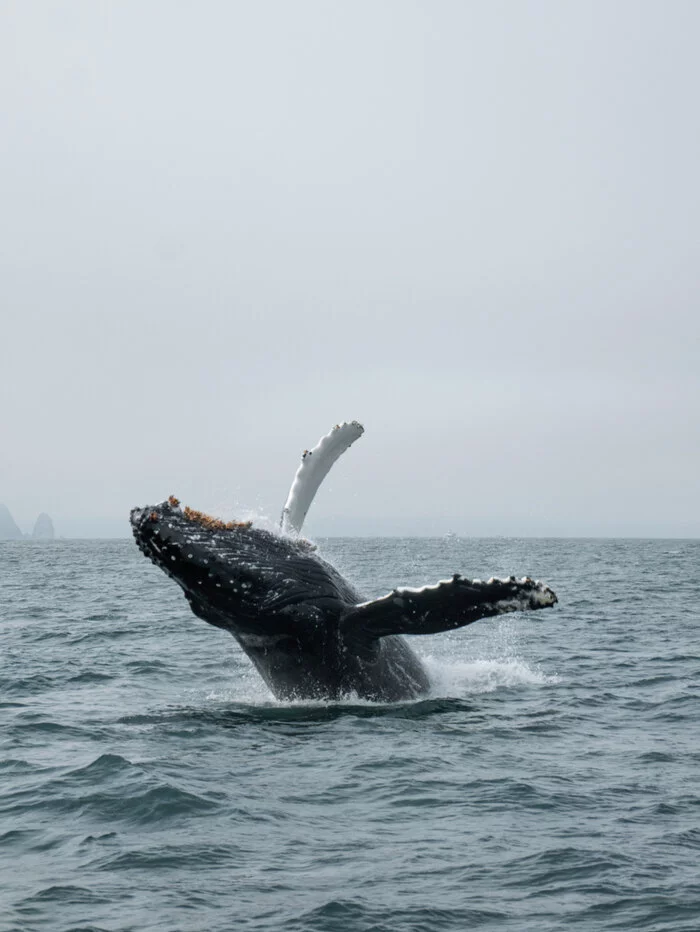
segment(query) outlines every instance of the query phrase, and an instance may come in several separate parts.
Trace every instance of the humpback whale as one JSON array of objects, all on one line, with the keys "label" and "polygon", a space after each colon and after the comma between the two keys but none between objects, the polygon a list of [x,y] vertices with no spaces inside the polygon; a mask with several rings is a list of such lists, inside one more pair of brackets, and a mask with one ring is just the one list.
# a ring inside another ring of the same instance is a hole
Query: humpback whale
[{"label": "humpback whale", "polygon": [[131,510],[131,526],[139,549],[181,587],[194,615],[231,633],[252,661],[274,695],[280,699],[338,699],[349,696],[378,701],[406,701],[426,694],[430,687],[429,674],[403,635],[426,635],[464,627],[480,619],[511,612],[547,608],[558,602],[555,593],[546,585],[529,577],[481,580],[456,575],[423,588],[397,588],[382,597],[367,601],[299,532],[318,487],[334,462],[364,431],[357,421],[338,425],[311,450],[305,451],[283,511],[279,533],[238,521],[225,522],[181,505],[173,496],[161,503]]}]

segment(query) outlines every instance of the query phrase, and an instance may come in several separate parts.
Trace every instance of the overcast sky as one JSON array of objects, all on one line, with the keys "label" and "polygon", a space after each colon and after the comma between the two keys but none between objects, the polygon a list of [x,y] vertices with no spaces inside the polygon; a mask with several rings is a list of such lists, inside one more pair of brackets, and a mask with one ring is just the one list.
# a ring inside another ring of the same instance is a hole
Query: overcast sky
[{"label": "overcast sky", "polygon": [[252,512],[278,516],[303,450],[339,420],[358,418],[367,432],[336,466],[310,512],[311,534],[438,534],[700,536],[700,55],[700,3],[633,0],[467,2],[388,0],[245,2],[4,0],[0,7],[0,497],[25,531],[45,509],[63,536],[128,534],[128,508],[178,494],[187,504],[229,515]]}]

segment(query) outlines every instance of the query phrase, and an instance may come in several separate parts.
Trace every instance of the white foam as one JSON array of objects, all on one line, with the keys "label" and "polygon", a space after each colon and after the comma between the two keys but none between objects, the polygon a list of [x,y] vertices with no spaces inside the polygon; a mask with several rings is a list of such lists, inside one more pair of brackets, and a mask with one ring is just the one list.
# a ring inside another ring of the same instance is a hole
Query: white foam
[{"label": "white foam", "polygon": [[[460,659],[442,656],[419,654],[427,670],[431,683],[429,694],[413,701],[420,702],[428,698],[443,698],[462,699],[470,696],[523,687],[547,687],[561,682],[558,675],[545,672],[534,664],[519,656],[509,653],[507,641],[509,636],[507,631],[502,631],[498,639],[502,643],[495,647],[500,656]],[[231,686],[215,688],[204,696],[206,701],[216,703],[233,703],[265,708],[347,706],[373,706],[376,702],[351,695],[338,700],[306,699],[277,700],[250,662],[241,656],[236,662]]]},{"label": "white foam", "polygon": [[475,659],[467,661],[448,661],[432,658],[423,658],[431,680],[431,695],[435,697],[448,698],[462,697],[468,695],[493,692],[499,689],[512,688],[522,686],[547,686],[558,682],[559,678],[555,675],[547,674],[520,658],[494,659]]}]

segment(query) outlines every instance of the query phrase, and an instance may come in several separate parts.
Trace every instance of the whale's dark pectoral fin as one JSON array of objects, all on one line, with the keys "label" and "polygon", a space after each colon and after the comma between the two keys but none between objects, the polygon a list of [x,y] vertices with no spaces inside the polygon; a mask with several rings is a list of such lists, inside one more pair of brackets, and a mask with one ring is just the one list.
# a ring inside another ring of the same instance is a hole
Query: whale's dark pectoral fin
[{"label": "whale's dark pectoral fin", "polygon": [[452,579],[419,589],[399,588],[381,598],[354,606],[342,619],[340,625],[341,633],[348,639],[373,639],[396,634],[416,635],[437,633],[465,626],[483,618],[511,612],[549,607],[557,602],[556,594],[543,583],[527,578],[516,580],[513,576],[508,579],[471,580],[455,575]]}]

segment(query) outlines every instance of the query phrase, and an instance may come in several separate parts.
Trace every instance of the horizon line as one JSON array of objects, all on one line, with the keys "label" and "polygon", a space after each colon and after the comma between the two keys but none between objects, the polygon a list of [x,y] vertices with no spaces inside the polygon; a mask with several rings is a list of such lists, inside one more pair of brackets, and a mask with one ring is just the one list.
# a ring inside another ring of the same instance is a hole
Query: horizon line
[{"label": "horizon line", "polygon": [[[624,535],[602,534],[597,535],[529,534],[478,534],[474,535],[458,534],[323,534],[310,537],[300,535],[301,539],[322,540],[342,540],[346,539],[367,540],[393,539],[458,540],[638,540],[660,540],[691,541],[700,540],[700,534],[692,536],[658,535]],[[32,543],[45,544],[80,541],[131,541],[131,535],[93,536],[56,536],[52,538],[34,538],[28,535],[21,538],[0,538],[0,543]]]}]

